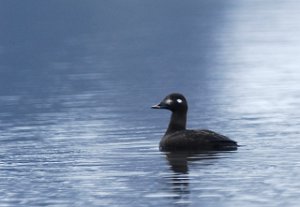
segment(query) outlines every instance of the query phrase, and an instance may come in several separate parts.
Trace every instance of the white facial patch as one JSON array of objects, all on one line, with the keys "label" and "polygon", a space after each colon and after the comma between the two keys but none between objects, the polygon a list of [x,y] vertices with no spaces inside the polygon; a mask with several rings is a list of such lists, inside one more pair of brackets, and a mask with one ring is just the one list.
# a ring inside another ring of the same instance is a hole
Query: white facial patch
[{"label": "white facial patch", "polygon": [[182,99],[178,99],[176,100],[178,103],[182,103],[184,101]]},{"label": "white facial patch", "polygon": [[171,104],[172,102],[172,100],[171,99],[167,99],[165,102],[168,104]]}]

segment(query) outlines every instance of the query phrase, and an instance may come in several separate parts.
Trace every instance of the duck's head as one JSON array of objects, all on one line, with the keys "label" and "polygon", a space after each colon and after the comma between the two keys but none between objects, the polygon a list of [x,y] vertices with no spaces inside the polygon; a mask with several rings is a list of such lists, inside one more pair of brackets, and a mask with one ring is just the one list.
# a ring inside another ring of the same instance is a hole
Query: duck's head
[{"label": "duck's head", "polygon": [[173,112],[187,112],[188,108],[187,102],[185,98],[182,94],[178,93],[173,93],[168,95],[159,103],[151,107],[154,109],[167,109]]}]

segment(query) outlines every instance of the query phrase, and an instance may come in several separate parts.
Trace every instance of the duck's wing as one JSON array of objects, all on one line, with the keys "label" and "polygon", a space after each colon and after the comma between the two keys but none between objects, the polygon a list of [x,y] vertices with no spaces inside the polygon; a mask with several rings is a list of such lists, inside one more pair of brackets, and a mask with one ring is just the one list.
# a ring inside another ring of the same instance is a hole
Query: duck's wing
[{"label": "duck's wing", "polygon": [[186,136],[185,137],[189,139],[193,139],[190,141],[192,141],[199,144],[204,143],[202,144],[210,143],[213,145],[217,147],[224,146],[237,146],[237,142],[236,142],[225,136],[210,130],[202,129],[204,130],[187,130]]},{"label": "duck's wing", "polygon": [[217,133],[210,130],[183,130],[167,135],[165,135],[160,142],[160,146],[162,150],[186,150],[184,149],[193,150],[235,150],[238,146],[236,142],[225,136]]}]

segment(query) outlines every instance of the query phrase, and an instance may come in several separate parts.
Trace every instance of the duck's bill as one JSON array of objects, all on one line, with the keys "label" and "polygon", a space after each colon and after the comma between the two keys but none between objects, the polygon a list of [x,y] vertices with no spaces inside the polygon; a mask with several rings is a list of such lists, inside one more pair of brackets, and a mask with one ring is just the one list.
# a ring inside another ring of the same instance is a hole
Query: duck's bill
[{"label": "duck's bill", "polygon": [[161,103],[154,105],[150,108],[155,109],[167,109],[167,106],[165,104]]},{"label": "duck's bill", "polygon": [[161,106],[158,104],[154,105],[150,108],[155,109],[161,109]]}]

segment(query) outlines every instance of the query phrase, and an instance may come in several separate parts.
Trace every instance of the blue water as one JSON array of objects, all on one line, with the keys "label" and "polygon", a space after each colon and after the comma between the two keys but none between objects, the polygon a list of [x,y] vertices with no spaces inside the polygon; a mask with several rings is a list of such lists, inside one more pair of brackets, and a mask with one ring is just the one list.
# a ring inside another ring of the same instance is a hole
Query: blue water
[{"label": "blue water", "polygon": [[[178,206],[182,207],[215,206],[298,206],[300,199],[300,163],[299,159],[300,145],[300,94],[300,23],[300,2],[291,0],[283,1],[256,0],[230,1],[181,1],[177,0],[149,1],[140,0],[124,1],[76,1],[0,0],[0,206]],[[189,102],[188,128],[207,128],[223,134],[237,141],[241,146],[236,152],[214,152],[198,154],[166,154],[158,150],[158,144],[167,127],[170,112],[151,110],[150,106],[156,103],[169,93],[174,91],[184,93]]]}]

